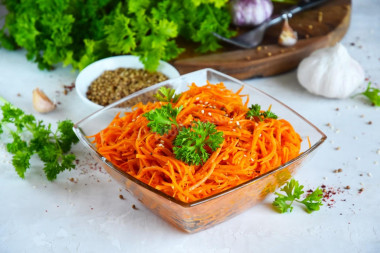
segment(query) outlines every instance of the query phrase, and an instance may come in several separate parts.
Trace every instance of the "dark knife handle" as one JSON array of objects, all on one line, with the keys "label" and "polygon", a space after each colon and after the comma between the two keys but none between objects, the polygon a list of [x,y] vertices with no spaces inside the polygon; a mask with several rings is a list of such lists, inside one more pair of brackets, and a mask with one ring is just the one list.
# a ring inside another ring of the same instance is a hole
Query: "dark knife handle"
[{"label": "dark knife handle", "polygon": [[324,3],[328,1],[329,0],[301,0],[298,4],[287,10],[284,10],[281,15],[278,15],[267,21],[267,26],[271,26],[278,23],[287,18],[290,18],[295,14],[311,8],[315,7]]},{"label": "dark knife handle", "polygon": [[327,1],[328,0],[303,0],[299,2],[295,7],[291,8],[288,12],[289,13],[292,15],[293,15],[302,11],[312,8],[321,4]]}]

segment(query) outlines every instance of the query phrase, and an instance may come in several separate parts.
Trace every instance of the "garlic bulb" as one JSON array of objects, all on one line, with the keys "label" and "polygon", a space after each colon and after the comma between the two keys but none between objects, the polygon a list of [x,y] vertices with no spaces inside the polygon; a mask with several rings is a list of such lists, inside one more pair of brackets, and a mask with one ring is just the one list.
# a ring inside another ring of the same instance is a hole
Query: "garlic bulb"
[{"label": "garlic bulb", "polygon": [[278,40],[278,43],[283,46],[288,47],[295,45],[297,41],[297,32],[294,31],[290,26],[287,18],[285,18],[281,33]]},{"label": "garlic bulb", "polygon": [[338,42],[335,46],[327,48],[323,48],[315,51],[308,57],[302,60],[297,69],[297,76],[298,80],[302,86],[312,93],[330,98],[347,98],[364,80],[364,72],[360,64],[349,55],[345,47]]},{"label": "garlic bulb", "polygon": [[55,109],[56,107],[56,106],[46,95],[43,91],[38,88],[37,88],[33,90],[33,105],[36,111],[40,112],[41,113],[46,113],[51,111]]},{"label": "garlic bulb", "polygon": [[231,5],[232,19],[233,23],[238,26],[258,25],[262,23],[272,15],[273,9],[273,3],[269,0],[235,0],[231,1]]}]

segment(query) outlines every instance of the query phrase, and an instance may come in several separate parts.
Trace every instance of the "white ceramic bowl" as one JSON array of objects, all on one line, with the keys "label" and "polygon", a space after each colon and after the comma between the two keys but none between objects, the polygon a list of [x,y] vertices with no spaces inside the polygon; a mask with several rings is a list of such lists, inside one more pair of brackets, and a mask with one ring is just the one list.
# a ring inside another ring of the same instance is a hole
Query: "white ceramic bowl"
[{"label": "white ceramic bowl", "polygon": [[[144,67],[140,61],[138,56],[128,55],[123,55],[119,56],[115,56],[102,59],[95,62],[89,65],[80,72],[76,79],[75,85],[77,93],[81,99],[86,104],[100,110],[103,106],[97,104],[93,102],[87,98],[86,93],[90,84],[106,70],[114,70],[121,67],[126,68],[143,69]],[[171,65],[168,63],[161,60],[157,71],[162,73],[170,79],[176,78],[180,76],[179,72]]]}]

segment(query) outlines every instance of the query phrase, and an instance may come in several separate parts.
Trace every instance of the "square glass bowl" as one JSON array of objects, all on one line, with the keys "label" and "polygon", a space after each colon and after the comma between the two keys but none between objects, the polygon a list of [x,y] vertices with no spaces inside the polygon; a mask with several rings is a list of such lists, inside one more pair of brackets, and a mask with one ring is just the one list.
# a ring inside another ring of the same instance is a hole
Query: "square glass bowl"
[{"label": "square glass bowl", "polygon": [[[165,81],[139,91],[92,114],[75,124],[74,131],[80,140],[93,156],[107,171],[111,176],[124,186],[127,191],[154,213],[180,229],[190,233],[200,231],[222,222],[246,210],[265,198],[268,194],[273,192],[291,178],[294,174],[326,139],[326,135],[316,127],[296,112],[271,96],[255,88],[227,75],[211,69],[205,69],[183,75],[178,78]],[[263,109],[271,107],[278,116],[289,121],[302,138],[301,154],[288,162],[262,175],[237,186],[214,195],[191,203],[186,203],[167,195],[120,170],[98,152],[96,148],[87,137],[95,134],[105,128],[120,111],[131,111],[131,107],[139,102],[155,101],[153,95],[162,86],[170,87],[176,90],[177,94],[187,90],[189,85],[193,82],[200,86],[205,85],[207,80],[212,84],[223,82],[227,88],[236,92],[243,86],[244,87],[240,94],[249,94],[250,104],[260,104]]]}]

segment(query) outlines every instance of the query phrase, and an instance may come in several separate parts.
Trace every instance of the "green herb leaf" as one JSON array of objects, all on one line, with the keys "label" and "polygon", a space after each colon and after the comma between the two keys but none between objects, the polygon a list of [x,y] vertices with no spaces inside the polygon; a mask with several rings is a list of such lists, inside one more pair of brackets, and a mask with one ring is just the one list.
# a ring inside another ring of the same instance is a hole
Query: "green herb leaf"
[{"label": "green herb leaf", "polygon": [[275,193],[277,196],[272,205],[278,209],[280,213],[291,212],[293,209],[292,204],[294,200],[293,199],[279,193]]},{"label": "green herb leaf", "polygon": [[369,82],[367,87],[365,91],[359,94],[366,96],[370,101],[371,101],[374,106],[380,106],[380,89],[376,88],[371,86],[371,82]]},{"label": "green herb leaf", "polygon": [[20,109],[13,106],[0,96],[0,100],[6,103],[1,108],[3,116],[0,122],[1,129],[0,134],[4,132],[4,127],[8,129],[13,140],[12,142],[7,143],[7,151],[13,154],[12,163],[16,171],[21,178],[25,178],[25,173],[30,167],[30,160],[33,154],[37,154],[44,163],[44,170],[48,180],[52,180],[56,179],[57,175],[64,170],[74,168],[75,155],[66,153],[70,151],[72,144],[79,141],[72,129],[73,125],[72,121],[66,120],[59,123],[56,133],[52,133],[50,124],[46,127],[41,120],[37,122],[33,115],[27,115]]},{"label": "green herb leaf", "polygon": [[294,201],[305,205],[307,212],[311,213],[311,212],[319,210],[322,205],[322,191],[318,188],[310,194],[303,200],[300,200],[301,196],[304,192],[303,190],[304,186],[299,184],[300,183],[292,178],[284,187],[280,189],[282,191],[286,193],[286,195],[281,194],[276,192],[275,194],[277,196],[272,204],[281,213],[287,212],[291,212],[293,209],[292,205]]},{"label": "green herb leaf", "polygon": [[311,213],[311,212],[320,210],[320,206],[322,206],[322,199],[323,193],[322,191],[319,187],[310,194],[303,200],[300,203],[304,204],[307,210],[307,212]]},{"label": "green herb leaf", "polygon": [[30,161],[31,155],[28,151],[24,152],[19,150],[15,152],[13,157],[12,159],[12,163],[17,173],[21,178],[25,178],[25,174],[26,170],[30,167]]},{"label": "green herb leaf", "polygon": [[275,193],[277,196],[273,203],[273,206],[277,207],[281,213],[287,212],[291,212],[293,208],[292,205],[294,201],[294,200],[299,199],[302,194],[304,193],[302,189],[304,189],[302,185],[300,186],[297,180],[291,179],[282,189],[281,187],[281,191],[285,191],[286,195],[283,195],[279,193]]},{"label": "green herb leaf", "polygon": [[255,105],[251,105],[248,112],[246,114],[246,118],[256,117],[257,118],[261,121],[266,118],[278,119],[277,115],[269,110],[265,111],[266,112],[261,112],[261,106],[257,104],[253,104]]},{"label": "green herb leaf", "polygon": [[264,112],[263,115],[264,118],[268,118],[277,119],[278,118],[276,114],[268,110],[269,111]]},{"label": "green herb leaf", "polygon": [[182,95],[180,94],[176,94],[175,96],[175,90],[170,88],[162,87],[161,87],[156,94],[152,95],[159,101],[166,102],[172,102],[176,103],[180,97]]},{"label": "green herb leaf", "polygon": [[178,128],[178,122],[177,124],[176,118],[183,107],[181,106],[177,108],[173,108],[171,103],[167,103],[169,104],[164,105],[160,108],[150,111],[142,115],[145,117],[150,121],[147,126],[149,127],[152,132],[155,132],[161,135],[168,133],[170,129],[171,129],[173,124],[177,126]]},{"label": "green herb leaf", "polygon": [[246,115],[247,118],[254,117],[260,117],[261,115],[261,106],[258,104],[253,104],[255,105],[251,105],[251,108],[250,106],[249,110]]},{"label": "green herb leaf", "polygon": [[222,132],[218,132],[215,125],[208,122],[204,122],[198,121],[193,124],[191,128],[185,128],[181,129],[174,142],[175,147],[173,149],[176,158],[188,164],[193,165],[198,165],[202,164],[207,161],[210,155],[207,149],[214,151],[219,148],[221,144],[224,140]]}]

